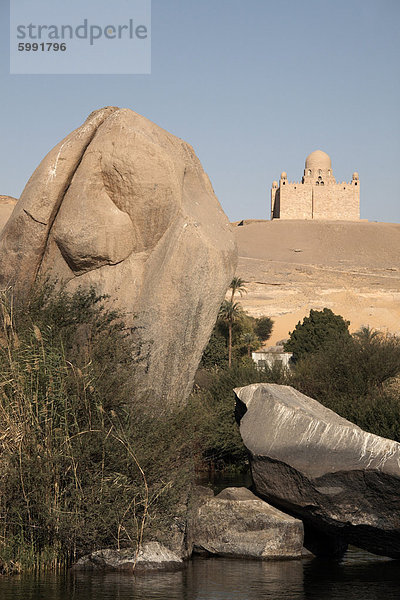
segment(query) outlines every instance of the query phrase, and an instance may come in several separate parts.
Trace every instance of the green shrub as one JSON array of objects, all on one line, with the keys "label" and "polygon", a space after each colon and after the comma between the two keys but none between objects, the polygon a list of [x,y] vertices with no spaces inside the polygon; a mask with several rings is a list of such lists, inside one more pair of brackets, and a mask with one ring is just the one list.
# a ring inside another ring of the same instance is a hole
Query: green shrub
[{"label": "green shrub", "polygon": [[286,352],[292,352],[295,361],[337,342],[351,338],[348,330],[349,322],[344,320],[340,315],[336,315],[329,308],[325,308],[321,311],[311,310],[309,317],[305,317],[302,323],[299,321],[295,328],[290,334],[289,340],[285,343],[284,348]]},{"label": "green shrub", "polygon": [[4,294],[0,302],[2,322],[0,341],[0,566],[3,572],[68,564],[82,554],[104,547],[139,546],[143,539],[167,528],[192,479],[201,441],[196,423],[186,409],[158,418],[155,402],[150,408],[134,394],[134,373],[131,366],[131,341],[125,330],[122,316],[107,309],[104,299],[91,290],[69,294],[47,285],[34,293],[29,303],[14,309],[10,296]]},{"label": "green shrub", "polygon": [[204,375],[199,374],[198,379],[202,383],[192,395],[190,400],[189,411],[196,407],[197,415],[200,411],[198,422],[202,424],[203,456],[205,464],[221,470],[228,468],[241,470],[248,469],[247,452],[243,444],[235,418],[235,403],[234,388],[260,382],[285,383],[286,379],[285,372],[277,364],[274,368],[259,370],[251,360],[242,364],[237,363],[229,369],[216,369],[209,371]]},{"label": "green shrub", "polygon": [[358,332],[352,337],[344,337],[316,352],[307,355],[298,361],[290,377],[290,383],[302,392],[314,398],[326,406],[369,432],[400,441],[400,399],[398,387],[389,385],[392,380],[400,375],[400,341],[398,337],[376,333],[372,335],[365,331],[362,333]]}]

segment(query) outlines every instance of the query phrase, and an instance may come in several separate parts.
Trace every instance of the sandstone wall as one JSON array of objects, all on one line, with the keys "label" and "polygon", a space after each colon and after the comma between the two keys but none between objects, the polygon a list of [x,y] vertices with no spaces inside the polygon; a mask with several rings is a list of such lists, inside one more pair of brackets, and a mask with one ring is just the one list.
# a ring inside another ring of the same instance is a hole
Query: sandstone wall
[{"label": "sandstone wall", "polygon": [[359,187],[355,187],[353,184],[344,183],[324,186],[313,186],[313,219],[338,220],[359,220],[360,216],[359,205]]},{"label": "sandstone wall", "polygon": [[306,186],[300,183],[286,183],[281,185],[279,190],[280,200],[280,204],[279,219],[312,219],[312,186]]},{"label": "sandstone wall", "polygon": [[283,219],[347,220],[353,221],[360,219],[359,193],[359,182],[343,183],[329,184],[321,186],[298,182],[292,183],[282,180],[278,190],[272,190],[271,198],[272,204],[271,217]]}]

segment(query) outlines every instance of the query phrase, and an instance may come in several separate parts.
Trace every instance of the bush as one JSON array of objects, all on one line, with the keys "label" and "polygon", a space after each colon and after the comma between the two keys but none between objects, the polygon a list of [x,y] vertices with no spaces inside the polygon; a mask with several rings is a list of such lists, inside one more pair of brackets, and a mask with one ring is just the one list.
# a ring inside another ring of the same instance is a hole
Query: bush
[{"label": "bush", "polygon": [[134,397],[130,338],[126,333],[121,315],[107,309],[103,298],[93,291],[78,291],[72,295],[45,285],[41,290],[36,290],[29,304],[13,309],[10,297],[3,295],[0,302],[2,329],[0,348],[0,513],[1,520],[0,565],[3,572],[68,564],[84,553],[106,547],[139,546],[143,539],[168,527],[179,504],[179,498],[190,483],[201,443],[196,422],[185,408],[158,419],[156,406],[147,407],[141,399]]},{"label": "bush", "polygon": [[340,315],[335,315],[329,308],[324,308],[323,311],[311,310],[309,317],[305,317],[302,323],[298,322],[294,330],[290,334],[289,340],[285,343],[284,348],[286,352],[292,352],[295,361],[307,355],[315,352],[339,341],[349,339],[350,335],[348,330],[349,322],[344,320]]},{"label": "bush", "polygon": [[267,341],[270,337],[272,333],[273,325],[273,320],[268,317],[260,317],[255,320],[256,321],[254,329],[255,333],[262,342]]},{"label": "bush", "polygon": [[399,338],[374,332],[374,336],[357,333],[352,337],[344,337],[312,354],[307,355],[298,361],[289,382],[300,391],[312,397],[362,428],[372,433],[400,441],[400,402],[398,386],[390,385],[392,379],[400,375],[400,342]]},{"label": "bush", "polygon": [[[232,321],[232,363],[239,363],[243,357],[251,357],[251,352],[259,349],[263,341],[268,340],[272,332],[273,322],[269,317],[254,318],[243,311],[239,305],[235,304],[237,312]],[[208,344],[204,350],[201,362],[201,366],[206,369],[212,369],[213,367],[228,368],[229,364],[228,357],[229,333],[229,323],[220,316],[215,325]]]},{"label": "bush", "polygon": [[235,403],[234,388],[260,382],[285,383],[285,373],[280,366],[259,370],[251,360],[246,364],[237,364],[229,369],[216,369],[207,372],[206,376],[198,376],[198,380],[203,384],[193,393],[190,401],[189,410],[194,406],[200,413],[198,420],[203,425],[202,438],[204,446],[203,457],[206,465],[222,470],[227,469],[245,470],[248,468],[247,451],[241,439],[238,425],[235,419]]}]

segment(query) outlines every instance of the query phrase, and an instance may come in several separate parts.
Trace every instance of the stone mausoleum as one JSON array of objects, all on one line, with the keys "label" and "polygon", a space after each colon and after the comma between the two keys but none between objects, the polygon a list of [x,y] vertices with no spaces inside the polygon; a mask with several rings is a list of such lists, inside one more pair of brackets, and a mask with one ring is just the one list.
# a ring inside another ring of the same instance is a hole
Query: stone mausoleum
[{"label": "stone mausoleum", "polygon": [[351,182],[337,183],[333,175],[330,156],[321,150],[316,150],[306,158],[304,174],[300,182],[289,182],[286,173],[282,171],[279,186],[277,181],[273,182],[271,192],[271,219],[332,220],[340,220],[355,221],[360,219],[360,185],[358,173],[354,171]]}]

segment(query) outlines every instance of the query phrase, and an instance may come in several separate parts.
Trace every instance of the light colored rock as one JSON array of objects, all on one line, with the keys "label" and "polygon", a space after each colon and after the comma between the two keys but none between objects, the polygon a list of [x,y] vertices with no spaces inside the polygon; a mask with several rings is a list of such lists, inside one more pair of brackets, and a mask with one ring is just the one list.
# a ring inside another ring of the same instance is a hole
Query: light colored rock
[{"label": "light colored rock", "polygon": [[74,570],[123,571],[132,572],[138,572],[160,570],[175,570],[183,567],[184,563],[180,558],[168,549],[157,542],[149,542],[142,545],[137,555],[136,549],[128,548],[119,550],[107,549],[96,551],[79,559],[73,567]]},{"label": "light colored rock", "polygon": [[310,398],[290,387],[273,384],[253,384],[235,390],[238,399],[237,411],[242,439],[249,452],[251,468],[255,488],[262,497],[303,520],[305,527],[305,546],[314,553],[339,553],[349,543],[377,554],[400,558],[400,444],[366,432]]},{"label": "light colored rock", "polygon": [[285,514],[258,498],[246,488],[227,488],[215,497],[210,499],[199,507],[194,523],[193,537],[194,541],[194,551],[202,553],[208,553],[220,556],[249,558],[262,560],[277,559],[301,558],[303,541],[303,525],[300,521]]},{"label": "light colored rock", "polygon": [[6,224],[12,213],[18,200],[10,196],[0,195],[0,233]]},{"label": "light colored rock", "polygon": [[72,291],[81,286],[95,286],[99,293],[110,295],[113,307],[123,311],[136,339],[136,392],[172,403],[183,401],[191,390],[194,374],[214,324],[220,304],[233,275],[236,263],[236,247],[230,225],[215,196],[211,184],[191,146],[130,110],[108,107],[92,113],[84,124],[68,136],[45,157],[28,182],[11,218],[0,236],[0,285],[13,285],[17,295],[26,295],[37,278],[50,274],[66,284],[66,289]]}]

